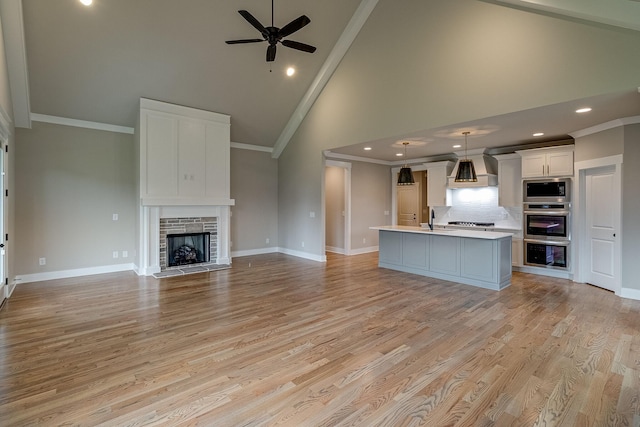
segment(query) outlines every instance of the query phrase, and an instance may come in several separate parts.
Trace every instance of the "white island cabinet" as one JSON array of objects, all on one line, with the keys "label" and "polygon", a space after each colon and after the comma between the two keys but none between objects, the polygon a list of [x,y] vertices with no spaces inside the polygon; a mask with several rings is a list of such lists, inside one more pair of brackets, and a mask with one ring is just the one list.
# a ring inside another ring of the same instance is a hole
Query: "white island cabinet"
[{"label": "white island cabinet", "polygon": [[386,268],[496,290],[500,290],[510,285],[511,275],[511,245],[512,237],[510,233],[455,230],[431,230],[420,227],[404,226],[380,226],[370,228],[379,230],[379,267]]}]

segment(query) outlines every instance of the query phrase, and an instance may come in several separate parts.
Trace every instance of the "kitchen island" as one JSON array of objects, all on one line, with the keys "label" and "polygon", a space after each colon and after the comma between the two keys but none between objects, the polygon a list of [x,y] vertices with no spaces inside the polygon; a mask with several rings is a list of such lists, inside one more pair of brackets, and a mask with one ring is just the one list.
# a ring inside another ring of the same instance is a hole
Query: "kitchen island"
[{"label": "kitchen island", "polygon": [[379,267],[385,268],[471,285],[494,290],[500,290],[510,285],[511,275],[511,243],[512,235],[508,233],[485,231],[471,231],[447,229],[434,229],[412,226],[377,226],[369,228],[379,230]]}]

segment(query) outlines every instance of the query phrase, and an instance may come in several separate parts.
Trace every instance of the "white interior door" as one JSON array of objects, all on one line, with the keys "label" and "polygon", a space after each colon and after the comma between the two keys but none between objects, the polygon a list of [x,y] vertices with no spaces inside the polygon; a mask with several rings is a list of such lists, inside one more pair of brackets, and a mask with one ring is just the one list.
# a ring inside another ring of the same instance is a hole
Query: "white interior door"
[{"label": "white interior door", "polygon": [[397,186],[398,220],[398,225],[419,226],[420,217],[419,206],[419,197],[420,191],[419,182],[417,182],[413,185]]},{"label": "white interior door", "polygon": [[5,264],[6,259],[5,236],[5,189],[5,169],[4,165],[5,161],[5,144],[3,140],[0,144],[0,190],[2,193],[0,196],[0,281],[1,279],[0,286],[1,291],[0,294],[0,305],[9,295],[9,290],[5,278],[6,273]]},{"label": "white interior door", "polygon": [[617,186],[614,175],[615,167],[607,167],[588,171],[585,177],[586,215],[586,225],[588,249],[588,264],[586,270],[585,282],[613,291],[616,291],[619,286],[619,273],[616,267],[619,256],[616,241],[618,237],[618,220],[620,208],[620,190]]}]

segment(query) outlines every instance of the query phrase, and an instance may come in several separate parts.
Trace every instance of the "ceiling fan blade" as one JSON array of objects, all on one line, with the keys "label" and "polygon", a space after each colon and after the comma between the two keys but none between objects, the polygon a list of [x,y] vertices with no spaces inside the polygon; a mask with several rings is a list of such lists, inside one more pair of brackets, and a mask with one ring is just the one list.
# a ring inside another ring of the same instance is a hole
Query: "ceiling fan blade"
[{"label": "ceiling fan blade", "polygon": [[266,61],[268,62],[272,62],[275,60],[276,52],[276,45],[274,44],[268,46],[266,54]]},{"label": "ceiling fan blade", "polygon": [[225,41],[225,43],[230,44],[239,44],[250,43],[263,42],[266,40],[262,39],[243,39],[239,40],[231,40]]},{"label": "ceiling fan blade", "polygon": [[305,15],[303,15],[292,21],[280,29],[279,36],[283,38],[299,30],[311,22],[309,18]]},{"label": "ceiling fan blade", "polygon": [[238,12],[255,28],[262,34],[264,35],[266,31],[265,27],[254,17],[248,11],[244,10],[239,10]]},{"label": "ceiling fan blade", "polygon": [[284,40],[280,42],[284,45],[284,46],[295,49],[310,53],[312,53],[316,51],[316,47],[306,44],[299,42],[288,40]]}]

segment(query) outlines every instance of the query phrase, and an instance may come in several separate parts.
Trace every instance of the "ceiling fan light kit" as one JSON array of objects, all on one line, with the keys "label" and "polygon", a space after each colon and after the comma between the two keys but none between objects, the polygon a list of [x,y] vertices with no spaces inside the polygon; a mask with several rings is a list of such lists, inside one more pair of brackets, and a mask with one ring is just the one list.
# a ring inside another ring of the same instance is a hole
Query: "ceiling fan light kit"
[{"label": "ceiling fan light kit", "polygon": [[272,0],[271,16],[272,14],[271,26],[267,27],[263,26],[252,14],[245,10],[238,10],[239,14],[255,28],[260,32],[263,38],[231,40],[226,41],[227,44],[240,44],[255,43],[267,41],[269,45],[266,52],[266,62],[272,62],[275,60],[277,47],[277,43],[281,43],[283,46],[305,52],[312,53],[316,52],[316,47],[303,43],[291,40],[284,40],[284,38],[303,28],[311,22],[309,18],[305,15],[300,16],[284,26],[280,28],[274,26],[274,0]]}]

